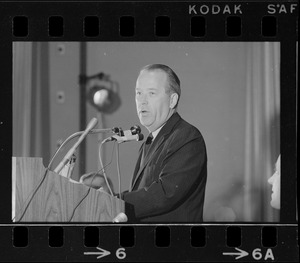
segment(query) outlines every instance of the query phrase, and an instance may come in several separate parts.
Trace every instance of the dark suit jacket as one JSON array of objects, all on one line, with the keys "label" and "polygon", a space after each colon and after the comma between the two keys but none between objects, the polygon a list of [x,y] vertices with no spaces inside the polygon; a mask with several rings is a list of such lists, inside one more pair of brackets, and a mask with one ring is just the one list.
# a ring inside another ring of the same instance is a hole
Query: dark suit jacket
[{"label": "dark suit jacket", "polygon": [[141,156],[143,145],[140,149],[140,154],[137,162],[132,181],[132,190],[123,194],[123,200],[134,206],[135,215],[139,222],[162,222],[166,223],[179,222],[203,222],[203,210],[205,191],[207,176],[207,158],[205,142],[199,130],[182,119],[178,113],[174,113],[169,119],[160,131],[155,139],[152,143],[147,155],[146,154],[144,165],[140,167]]}]

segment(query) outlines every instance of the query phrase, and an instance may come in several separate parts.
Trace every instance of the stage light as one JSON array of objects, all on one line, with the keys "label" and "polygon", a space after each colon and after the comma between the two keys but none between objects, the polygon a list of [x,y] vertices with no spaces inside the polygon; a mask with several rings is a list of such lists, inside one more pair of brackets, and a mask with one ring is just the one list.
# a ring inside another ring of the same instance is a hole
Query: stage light
[{"label": "stage light", "polygon": [[100,89],[102,90],[99,90],[94,93],[93,100],[94,104],[95,104],[99,106],[103,106],[106,104],[104,103],[109,103],[108,96],[109,96],[109,92],[105,89]]},{"label": "stage light", "polygon": [[102,73],[89,77],[85,77],[81,79],[85,81],[88,94],[87,95],[88,102],[95,108],[100,112],[108,114],[115,112],[121,104],[121,100],[119,94],[119,88],[118,83],[111,81],[109,76]]}]

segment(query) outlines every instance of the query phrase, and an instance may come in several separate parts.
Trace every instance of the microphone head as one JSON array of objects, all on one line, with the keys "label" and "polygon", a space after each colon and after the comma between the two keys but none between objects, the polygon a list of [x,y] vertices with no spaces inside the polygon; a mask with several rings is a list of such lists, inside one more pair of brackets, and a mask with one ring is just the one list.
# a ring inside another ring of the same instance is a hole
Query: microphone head
[{"label": "microphone head", "polygon": [[124,135],[123,131],[121,127],[113,127],[112,130],[113,133],[118,135],[119,136],[123,136]]},{"label": "microphone head", "polygon": [[134,126],[130,128],[132,135],[139,134],[141,133],[141,129],[138,125],[134,125]]},{"label": "microphone head", "polygon": [[86,130],[90,130],[94,128],[97,124],[98,123],[98,119],[94,117],[95,118],[92,118],[90,122],[88,124],[86,128]]},{"label": "microphone head", "polygon": [[120,136],[124,136],[124,132],[122,128],[120,126],[119,129],[118,135]]},{"label": "microphone head", "polygon": [[144,139],[144,135],[141,133],[139,133],[138,136],[138,140],[136,141],[140,141]]},{"label": "microphone head", "polygon": [[120,128],[116,127],[113,127],[112,130],[113,133],[118,134],[120,132]]}]

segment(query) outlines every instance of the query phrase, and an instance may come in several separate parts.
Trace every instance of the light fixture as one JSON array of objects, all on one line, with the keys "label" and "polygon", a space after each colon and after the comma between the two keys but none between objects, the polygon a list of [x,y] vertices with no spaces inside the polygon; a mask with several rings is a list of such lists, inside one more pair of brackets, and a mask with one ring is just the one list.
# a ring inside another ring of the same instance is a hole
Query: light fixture
[{"label": "light fixture", "polygon": [[92,106],[97,109],[97,111],[105,113],[110,114],[114,112],[118,109],[121,104],[121,100],[119,94],[119,87],[117,82],[113,82],[107,74],[101,73],[89,77],[81,76],[81,80],[86,84],[87,90],[87,99]]}]

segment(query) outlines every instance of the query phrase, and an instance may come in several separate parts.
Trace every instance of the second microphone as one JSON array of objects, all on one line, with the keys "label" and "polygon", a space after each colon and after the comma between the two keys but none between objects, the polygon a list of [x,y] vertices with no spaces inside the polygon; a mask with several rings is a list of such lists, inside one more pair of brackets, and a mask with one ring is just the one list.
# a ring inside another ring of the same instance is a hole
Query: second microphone
[{"label": "second microphone", "polygon": [[120,128],[114,128],[113,130],[115,131],[116,135],[114,135],[104,140],[103,143],[105,143],[111,141],[116,141],[119,143],[121,143],[131,141],[140,141],[144,139],[144,135],[141,132],[141,128],[137,125],[134,126],[129,129],[131,130],[126,130],[124,131]]}]

